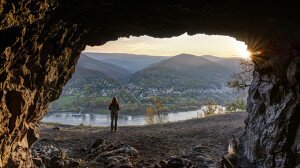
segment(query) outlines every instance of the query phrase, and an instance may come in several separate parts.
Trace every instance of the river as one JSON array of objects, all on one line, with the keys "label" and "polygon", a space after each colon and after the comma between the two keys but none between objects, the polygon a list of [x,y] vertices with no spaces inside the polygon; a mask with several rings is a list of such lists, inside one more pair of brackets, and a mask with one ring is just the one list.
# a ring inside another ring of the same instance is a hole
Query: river
[{"label": "river", "polygon": [[[106,115],[93,113],[82,113],[62,112],[50,112],[52,113],[47,113],[45,117],[42,120],[42,122],[48,122],[64,124],[69,125],[77,125],[84,124],[82,125],[101,126],[109,126],[111,121],[110,119],[110,115]],[[146,120],[145,122],[146,116],[144,115],[127,115],[120,113],[119,116],[118,125],[120,126],[135,125],[146,125]],[[173,122],[177,121],[190,119],[198,117],[202,112],[202,110],[191,110],[193,111],[177,112],[168,113],[165,115],[168,122]]]}]

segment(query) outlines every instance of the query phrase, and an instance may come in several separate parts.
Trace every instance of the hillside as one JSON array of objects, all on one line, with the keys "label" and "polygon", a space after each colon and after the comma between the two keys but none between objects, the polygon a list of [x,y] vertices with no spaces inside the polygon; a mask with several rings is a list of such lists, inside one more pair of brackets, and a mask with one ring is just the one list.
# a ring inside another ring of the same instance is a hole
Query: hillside
[{"label": "hillside", "polygon": [[100,61],[89,57],[84,54],[81,54],[77,64],[77,69],[78,67],[86,69],[94,70],[106,75],[111,78],[117,80],[128,77],[129,76],[132,74],[131,72],[123,68],[110,63]]},{"label": "hillside", "polygon": [[84,54],[91,58],[104,62],[116,65],[116,66],[121,67],[132,73],[139,71],[153,64],[155,64],[163,60],[170,58],[171,57],[158,56],[138,55],[133,54],[117,53],[93,53],[85,52]]},{"label": "hillside", "polygon": [[[54,111],[57,109],[68,109],[69,111],[78,106],[82,107],[87,111],[98,109],[95,111],[103,111],[102,106],[106,110],[106,106],[109,102],[111,97],[117,96],[124,105],[123,111],[130,113],[137,113],[143,111],[147,104],[151,103],[151,96],[157,96],[163,98],[166,104],[165,111],[184,111],[196,109],[205,101],[209,99],[215,100],[220,104],[225,104],[234,100],[242,94],[226,87],[227,82],[232,74],[238,70],[235,65],[239,65],[236,59],[221,58],[209,56],[215,60],[212,61],[203,57],[185,54],[183,54],[162,60],[158,57],[161,61],[150,64],[148,63],[146,68],[133,74],[125,69],[107,62],[96,60],[83,54],[80,58],[77,65],[76,70],[69,82],[64,86],[62,97],[55,102],[53,106]],[[122,59],[117,59],[117,57],[123,57],[121,53],[119,56],[114,56],[120,63]],[[140,66],[146,66],[143,62]]]},{"label": "hillside", "polygon": [[109,76],[100,71],[84,68],[79,66],[78,68],[77,66],[75,72],[70,80],[66,85],[63,90],[63,95],[66,94],[71,94],[71,95],[75,93],[84,91],[85,92],[91,93],[96,92],[103,89],[113,89],[116,87],[115,86],[119,85],[119,82],[113,79]]},{"label": "hillside", "polygon": [[213,62],[221,61],[222,60],[226,59],[228,58],[224,58],[210,55],[203,55],[199,57],[207,59]]},{"label": "hillside", "polygon": [[169,88],[174,87],[180,89],[200,89],[213,89],[220,88],[225,85],[233,71],[233,70],[227,67],[217,63],[204,58],[186,54],[182,54],[163,61],[156,65],[138,72],[134,74],[130,77],[129,81],[134,83],[138,85],[155,88]]},{"label": "hillside", "polygon": [[204,55],[200,57],[205,58],[209,60],[217,63],[227,67],[231,69],[235,72],[240,72],[241,70],[240,64],[239,63],[238,58],[234,57],[224,58],[208,55]]},{"label": "hillside", "polygon": [[225,58],[227,59],[223,59],[216,62],[217,63],[222,65],[231,69],[235,72],[239,72],[242,71],[241,66],[240,68],[240,64],[237,58]]},{"label": "hillside", "polygon": [[90,93],[99,92],[104,89],[109,90],[116,89],[120,84],[120,80],[129,76],[132,73],[124,69],[116,66],[112,64],[93,59],[83,54],[81,54],[77,64],[75,72],[69,82],[65,86],[63,90],[63,95],[73,95],[81,92],[86,94]]}]

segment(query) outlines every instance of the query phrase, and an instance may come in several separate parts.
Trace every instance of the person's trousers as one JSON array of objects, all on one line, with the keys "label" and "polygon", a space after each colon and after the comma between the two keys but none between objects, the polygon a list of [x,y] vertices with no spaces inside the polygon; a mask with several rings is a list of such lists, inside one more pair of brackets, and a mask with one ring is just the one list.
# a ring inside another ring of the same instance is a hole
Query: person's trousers
[{"label": "person's trousers", "polygon": [[118,115],[114,115],[116,116],[111,116],[111,131],[116,131],[117,129],[117,125]]}]

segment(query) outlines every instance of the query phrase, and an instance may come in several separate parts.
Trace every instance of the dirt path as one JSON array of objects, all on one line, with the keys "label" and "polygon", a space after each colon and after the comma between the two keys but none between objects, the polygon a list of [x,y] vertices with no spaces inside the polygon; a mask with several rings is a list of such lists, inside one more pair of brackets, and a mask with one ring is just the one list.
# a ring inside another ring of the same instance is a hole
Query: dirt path
[{"label": "dirt path", "polygon": [[109,127],[68,126],[60,126],[60,130],[55,130],[56,125],[42,123],[41,128],[41,137],[38,143],[57,146],[68,149],[72,151],[71,157],[82,159],[84,163],[84,167],[95,167],[91,164],[85,162],[85,157],[79,152],[83,147],[87,147],[93,143],[98,138],[106,139],[104,141],[115,143],[124,142],[139,150],[139,156],[138,161],[156,162],[167,158],[172,155],[183,155],[197,146],[203,147],[203,152],[213,160],[216,161],[227,151],[228,139],[232,138],[233,133],[237,138],[242,134],[244,127],[244,120],[246,116],[245,111],[240,113],[234,113],[216,116],[200,119],[195,119],[172,123],[168,123],[159,125],[145,126],[127,126],[119,127],[119,132],[111,133]]}]

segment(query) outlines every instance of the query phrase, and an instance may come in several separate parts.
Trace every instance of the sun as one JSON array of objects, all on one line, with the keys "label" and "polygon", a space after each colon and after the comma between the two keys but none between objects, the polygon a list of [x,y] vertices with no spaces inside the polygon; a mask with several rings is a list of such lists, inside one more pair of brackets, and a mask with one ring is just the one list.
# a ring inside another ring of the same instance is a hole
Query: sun
[{"label": "sun", "polygon": [[245,59],[250,59],[251,55],[251,52],[248,50],[243,50],[245,51],[241,51],[241,57]]},{"label": "sun", "polygon": [[241,43],[237,45],[236,48],[236,52],[238,57],[241,57],[245,59],[250,59],[252,54],[247,48],[247,44],[246,46],[245,43]]}]

